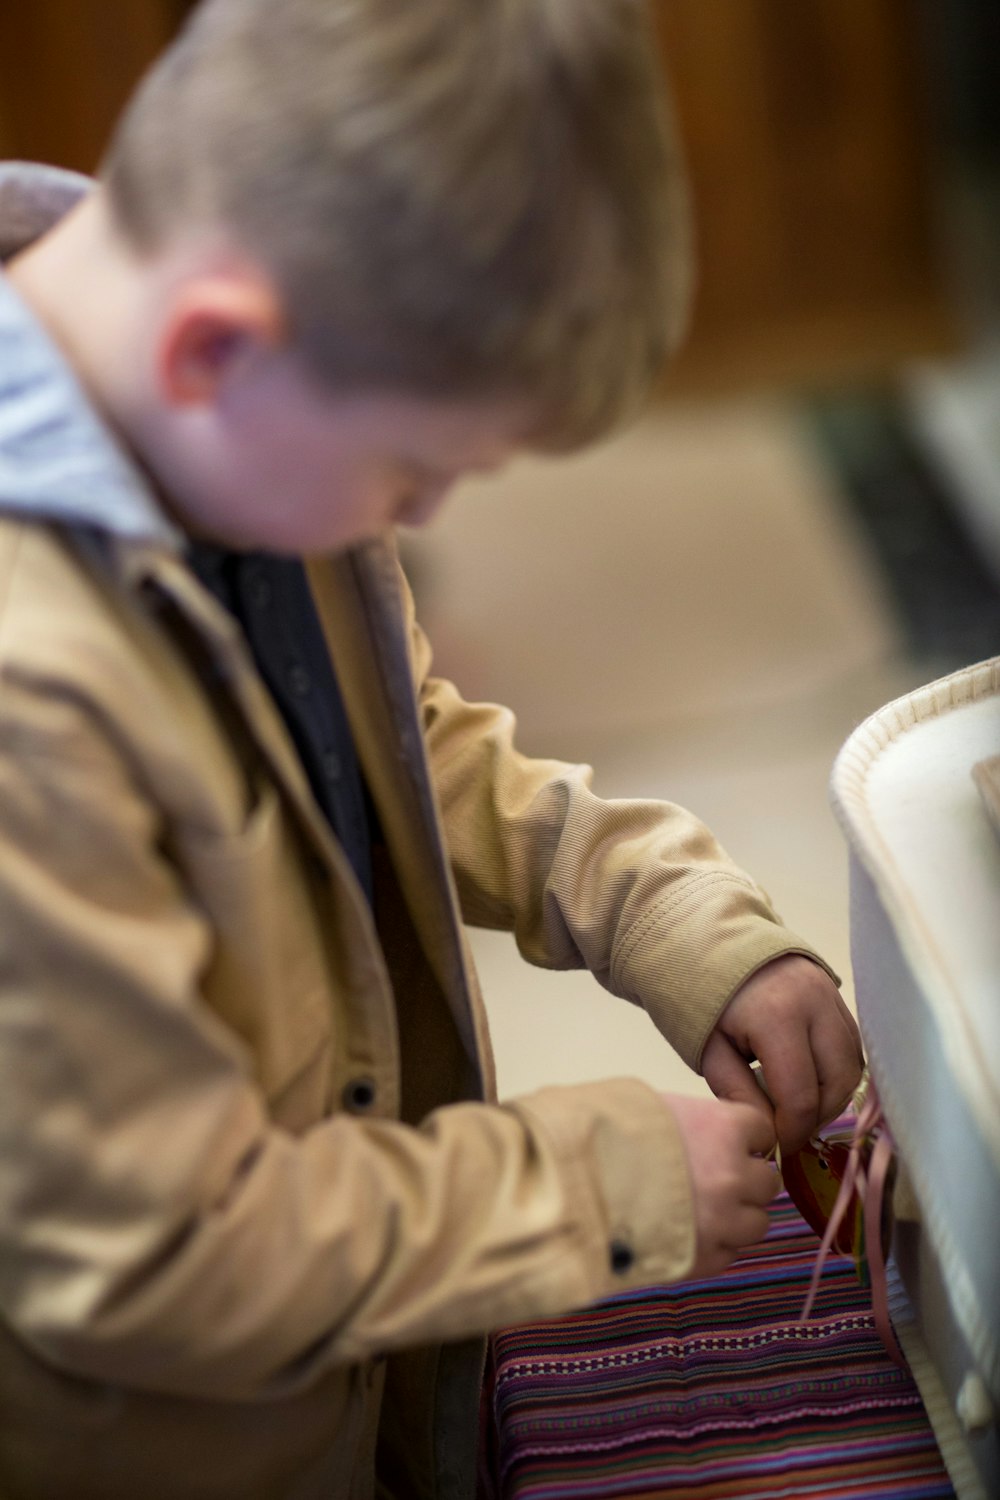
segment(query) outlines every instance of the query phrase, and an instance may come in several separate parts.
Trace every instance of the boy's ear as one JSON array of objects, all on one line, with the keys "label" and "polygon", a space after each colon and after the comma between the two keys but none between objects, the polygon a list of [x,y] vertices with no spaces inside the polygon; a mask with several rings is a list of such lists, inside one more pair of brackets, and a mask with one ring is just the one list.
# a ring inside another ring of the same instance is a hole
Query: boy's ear
[{"label": "boy's ear", "polygon": [[173,406],[211,404],[229,382],[247,368],[257,356],[278,350],[286,338],[285,320],[277,292],[264,278],[231,277],[207,274],[185,283],[178,291],[163,324],[157,352],[157,371],[162,397]]}]

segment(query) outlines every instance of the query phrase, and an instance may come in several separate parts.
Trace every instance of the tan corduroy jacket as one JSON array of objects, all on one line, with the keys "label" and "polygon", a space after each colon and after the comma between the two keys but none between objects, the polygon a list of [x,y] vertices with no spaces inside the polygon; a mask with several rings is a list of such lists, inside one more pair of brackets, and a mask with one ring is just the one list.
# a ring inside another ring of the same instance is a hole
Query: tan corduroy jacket
[{"label": "tan corduroy jacket", "polygon": [[[465,1500],[470,1496],[483,1332],[687,1271],[693,1236],[685,1158],[671,1114],[645,1084],[621,1079],[496,1103],[483,1010],[463,939],[463,921],[511,930],[527,960],[554,968],[586,966],[613,992],[643,1006],[693,1067],[720,1010],[747,975],[781,952],[806,951],[695,819],[671,805],[596,800],[585,769],[520,757],[505,710],[465,704],[450,685],[436,680],[388,539],[311,568],[311,580],[386,843],[376,850],[375,917],[314,800],[288,734],[233,623],[190,573],[178,538],[28,312],[0,278],[0,1497],[4,1500],[336,1500],[376,1494],[389,1495]],[[10,254],[65,208],[83,184],[23,170],[0,177],[0,247]]]}]

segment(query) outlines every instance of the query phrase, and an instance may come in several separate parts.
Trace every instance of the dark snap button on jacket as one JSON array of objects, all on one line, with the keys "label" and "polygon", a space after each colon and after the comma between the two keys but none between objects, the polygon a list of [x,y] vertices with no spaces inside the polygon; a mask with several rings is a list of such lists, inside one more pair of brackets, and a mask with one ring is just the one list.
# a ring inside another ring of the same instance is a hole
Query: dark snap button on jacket
[{"label": "dark snap button on jacket", "polygon": [[376,1087],[373,1079],[362,1077],[350,1081],[344,1088],[342,1097],[345,1108],[354,1112],[363,1112],[370,1109],[374,1105],[376,1098]]},{"label": "dark snap button on jacket", "polygon": [[634,1263],[634,1253],[628,1244],[619,1240],[614,1240],[610,1246],[610,1263],[612,1271],[618,1275],[623,1275],[631,1269]]}]

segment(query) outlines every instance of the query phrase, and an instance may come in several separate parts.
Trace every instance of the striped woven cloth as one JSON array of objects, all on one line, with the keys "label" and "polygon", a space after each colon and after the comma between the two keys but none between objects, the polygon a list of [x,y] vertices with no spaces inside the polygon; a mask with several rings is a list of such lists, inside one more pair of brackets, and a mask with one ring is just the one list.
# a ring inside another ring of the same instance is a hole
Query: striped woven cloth
[{"label": "striped woven cloth", "polygon": [[802,1500],[930,1500],[953,1493],[915,1384],[885,1354],[851,1260],[833,1257],[827,1262],[812,1319],[804,1326],[798,1320],[819,1242],[783,1193],[772,1206],[770,1234],[719,1278],[626,1295],[577,1315],[503,1332],[494,1339],[496,1465],[502,1500],[573,1500],[617,1496],[638,1500]]}]

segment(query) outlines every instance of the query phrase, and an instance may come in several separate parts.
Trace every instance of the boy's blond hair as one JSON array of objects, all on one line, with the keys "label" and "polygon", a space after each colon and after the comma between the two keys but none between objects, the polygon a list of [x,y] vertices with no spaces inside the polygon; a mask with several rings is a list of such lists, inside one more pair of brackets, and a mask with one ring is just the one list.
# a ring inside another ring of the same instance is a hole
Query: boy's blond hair
[{"label": "boy's blond hair", "polygon": [[432,396],[528,396],[544,414],[538,438],[548,446],[572,446],[605,431],[637,406],[676,335],[686,301],[688,256],[684,196],[665,118],[664,90],[643,0],[203,0],[180,37],[142,83],[117,132],[102,171],[119,224],[136,248],[155,251],[190,230],[224,230],[271,271],[286,301],[297,340],[316,373],[341,387],[400,389]]}]

